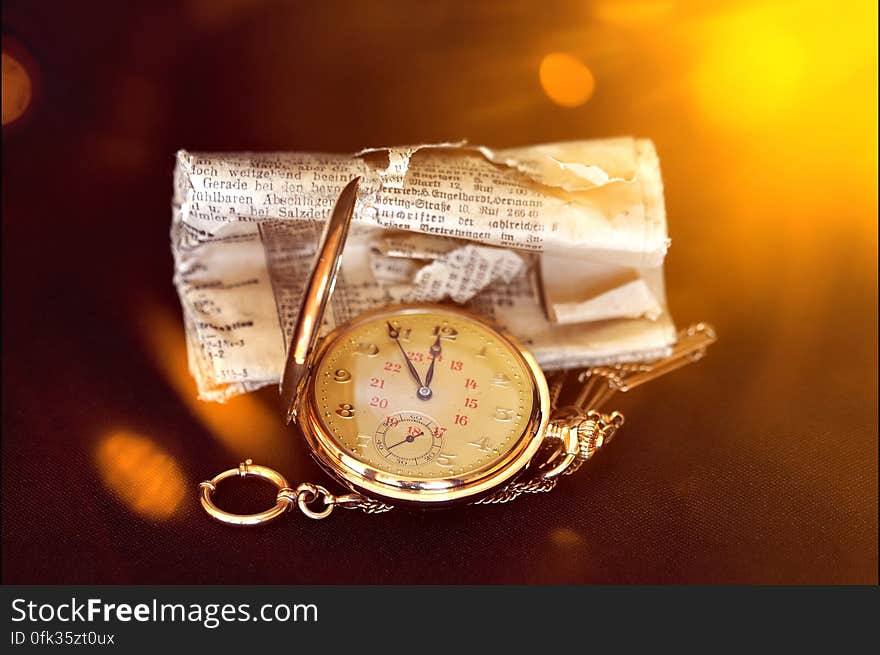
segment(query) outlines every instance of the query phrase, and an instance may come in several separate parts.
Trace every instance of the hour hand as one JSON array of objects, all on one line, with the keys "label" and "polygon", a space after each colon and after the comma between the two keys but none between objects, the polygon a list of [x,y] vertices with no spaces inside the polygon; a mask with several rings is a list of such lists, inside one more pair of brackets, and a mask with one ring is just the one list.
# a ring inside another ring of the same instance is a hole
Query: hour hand
[{"label": "hour hand", "polygon": [[433,379],[435,364],[438,357],[441,353],[441,337],[438,330],[438,335],[434,343],[430,346],[431,362],[427,371],[424,386],[419,389],[419,397],[425,400],[429,399],[432,395],[432,390],[430,389],[430,385]]},{"label": "hour hand", "polygon": [[418,373],[399,340],[399,330],[393,326],[390,322],[386,322],[388,329],[389,337],[396,342],[399,348],[410,373],[418,385],[420,394],[424,386]]}]

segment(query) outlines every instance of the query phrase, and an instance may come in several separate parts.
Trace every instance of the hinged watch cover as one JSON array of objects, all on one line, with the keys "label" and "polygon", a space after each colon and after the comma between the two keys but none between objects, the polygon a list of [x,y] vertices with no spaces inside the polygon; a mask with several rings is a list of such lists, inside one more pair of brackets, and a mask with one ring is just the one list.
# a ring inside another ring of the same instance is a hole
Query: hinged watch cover
[{"label": "hinged watch cover", "polygon": [[337,199],[330,218],[327,222],[318,248],[312,272],[306,284],[301,305],[287,354],[280,390],[282,408],[287,424],[296,420],[300,392],[312,366],[316,343],[328,301],[333,291],[356,202],[360,177],[347,184]]}]

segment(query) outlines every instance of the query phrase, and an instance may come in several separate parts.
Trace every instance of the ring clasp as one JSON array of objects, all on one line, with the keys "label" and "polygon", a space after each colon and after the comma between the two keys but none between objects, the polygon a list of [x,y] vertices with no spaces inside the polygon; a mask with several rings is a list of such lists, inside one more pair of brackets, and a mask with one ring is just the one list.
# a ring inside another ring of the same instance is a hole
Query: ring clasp
[{"label": "ring clasp", "polygon": [[[225,524],[244,526],[258,525],[272,521],[286,512],[298,498],[299,494],[291,498],[289,483],[280,473],[268,467],[253,464],[252,460],[248,459],[236,468],[227,470],[219,474],[210,480],[200,483],[200,499],[202,507],[211,517]],[[218,485],[223,481],[233,477],[252,478],[260,478],[270,482],[279,490],[276,505],[265,511],[253,514],[234,514],[221,509],[214,504],[212,496]]]},{"label": "ring clasp", "polygon": [[[306,482],[301,484],[297,487],[295,496],[297,504],[301,512],[306,516],[312,519],[323,519],[329,516],[332,512],[336,503],[336,497],[332,494],[324,487],[313,483]],[[318,500],[323,503],[324,508],[320,510],[314,510],[308,505]]]}]

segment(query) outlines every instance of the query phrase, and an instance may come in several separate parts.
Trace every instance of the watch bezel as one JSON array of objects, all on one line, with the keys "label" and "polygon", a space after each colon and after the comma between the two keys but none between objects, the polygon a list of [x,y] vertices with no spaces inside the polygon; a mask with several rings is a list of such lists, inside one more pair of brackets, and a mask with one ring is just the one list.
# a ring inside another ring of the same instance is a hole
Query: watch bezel
[{"label": "watch bezel", "polygon": [[[536,360],[514,337],[472,312],[444,305],[424,303],[415,303],[383,308],[361,314],[354,320],[332,331],[321,342],[301,399],[298,423],[315,460],[332,475],[355,490],[375,498],[397,503],[410,503],[425,506],[438,506],[464,501],[473,501],[508,481],[525,468],[540,448],[549,420],[550,401],[547,382]],[[409,477],[378,469],[358,459],[343,449],[322,424],[316,402],[316,374],[333,344],[365,323],[386,316],[397,316],[423,312],[431,312],[474,321],[497,335],[518,358],[531,379],[533,398],[532,411],[525,428],[514,446],[498,459],[469,473],[442,479],[429,479]]]}]

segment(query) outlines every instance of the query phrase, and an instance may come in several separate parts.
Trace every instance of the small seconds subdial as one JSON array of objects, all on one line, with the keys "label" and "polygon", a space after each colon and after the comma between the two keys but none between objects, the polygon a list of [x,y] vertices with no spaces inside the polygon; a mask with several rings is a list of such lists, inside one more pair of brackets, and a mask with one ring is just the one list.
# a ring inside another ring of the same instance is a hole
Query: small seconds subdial
[{"label": "small seconds subdial", "polygon": [[434,420],[421,412],[405,411],[388,415],[379,425],[374,436],[374,444],[378,452],[383,458],[400,466],[417,466],[426,464],[434,460],[442,449],[441,436],[442,431]]}]

